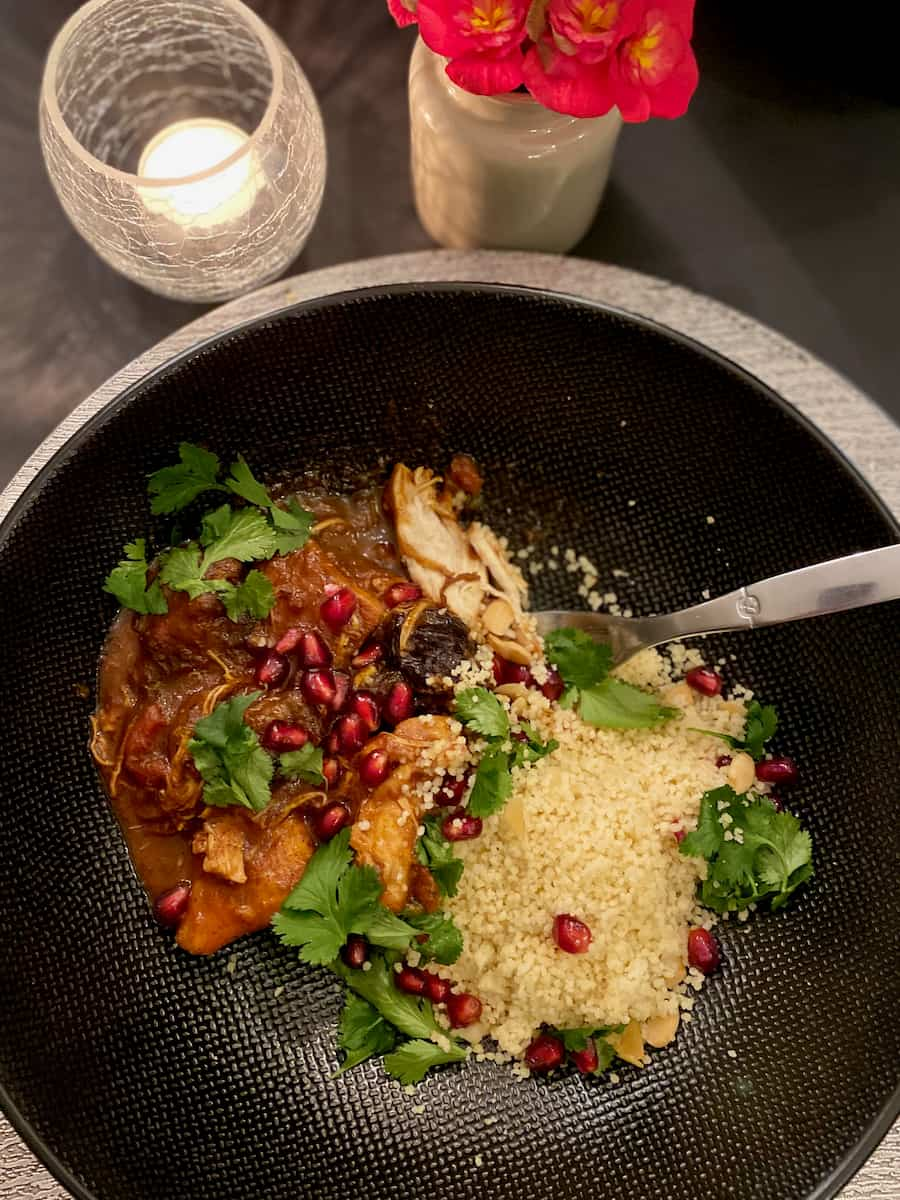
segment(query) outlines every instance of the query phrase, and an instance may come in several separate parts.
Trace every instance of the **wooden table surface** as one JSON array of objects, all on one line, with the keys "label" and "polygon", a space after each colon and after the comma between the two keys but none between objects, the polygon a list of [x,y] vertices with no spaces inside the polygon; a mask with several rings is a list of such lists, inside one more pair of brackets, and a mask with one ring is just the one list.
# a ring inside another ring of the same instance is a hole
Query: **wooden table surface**
[{"label": "wooden table surface", "polygon": [[[699,0],[696,41],[702,83],[687,118],[625,129],[604,206],[578,254],[663,276],[744,310],[814,351],[900,417],[900,340],[894,331],[900,304],[900,154],[900,107],[890,101],[895,78],[888,39],[866,38],[866,54],[847,51],[844,24],[818,19],[812,0],[792,0],[775,11],[714,0]],[[78,5],[74,0],[0,0],[0,487],[52,427],[115,369],[201,312],[195,307],[155,297],[113,273],[70,228],[45,177],[37,136],[37,98],[43,57],[56,30]],[[323,109],[328,141],[329,179],[319,223],[293,271],[430,246],[413,210],[408,176],[405,72],[414,32],[396,30],[379,0],[253,0],[252,5],[284,38],[308,74]]]}]

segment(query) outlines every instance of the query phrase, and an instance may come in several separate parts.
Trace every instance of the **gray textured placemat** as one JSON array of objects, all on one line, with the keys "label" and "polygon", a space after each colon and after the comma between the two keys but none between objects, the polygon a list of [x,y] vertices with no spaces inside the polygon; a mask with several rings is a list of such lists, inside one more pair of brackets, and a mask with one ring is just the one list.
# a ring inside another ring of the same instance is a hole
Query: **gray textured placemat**
[{"label": "gray textured placemat", "polygon": [[[353,263],[285,280],[220,308],[178,331],[118,372],[60,424],[23,467],[0,496],[0,519],[48,458],[94,413],[152,368],[201,339],[248,318],[266,314],[295,301],[380,283],[455,280],[513,283],[548,288],[603,301],[655,319],[718,350],[764,380],[816,423],[862,471],[892,510],[900,516],[900,428],[849,383],[803,349],[755,321],[723,305],[651,277],[582,260],[520,254],[435,252],[396,256]],[[0,1200],[64,1200],[67,1194],[34,1158],[4,1119],[0,1116]],[[900,1200],[900,1127],[899,1123],[842,1194],[842,1200]]]}]

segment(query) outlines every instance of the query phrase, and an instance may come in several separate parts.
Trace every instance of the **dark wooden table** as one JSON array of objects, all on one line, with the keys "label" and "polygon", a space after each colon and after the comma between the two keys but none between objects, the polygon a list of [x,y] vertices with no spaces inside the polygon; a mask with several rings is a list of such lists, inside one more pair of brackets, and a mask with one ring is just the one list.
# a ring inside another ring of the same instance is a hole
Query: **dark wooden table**
[{"label": "dark wooden table", "polygon": [[[896,329],[900,303],[900,110],[890,89],[895,76],[890,39],[857,30],[866,48],[851,49],[845,22],[828,21],[812,0],[792,0],[772,8],[699,0],[695,43],[701,66],[701,87],[686,119],[628,128],[620,143],[611,184],[596,224],[576,253],[667,277],[745,310],[818,353],[900,418],[900,341]],[[0,0],[0,486],[55,424],[116,368],[202,310],[153,296],[110,271],[72,231],[53,195],[43,169],[35,124],[42,60],[56,30],[77,6],[75,0]],[[253,7],[283,36],[308,74],[323,109],[331,165],[320,221],[294,270],[430,246],[414,214],[408,178],[405,70],[414,34],[395,30],[380,0],[254,0]]]}]

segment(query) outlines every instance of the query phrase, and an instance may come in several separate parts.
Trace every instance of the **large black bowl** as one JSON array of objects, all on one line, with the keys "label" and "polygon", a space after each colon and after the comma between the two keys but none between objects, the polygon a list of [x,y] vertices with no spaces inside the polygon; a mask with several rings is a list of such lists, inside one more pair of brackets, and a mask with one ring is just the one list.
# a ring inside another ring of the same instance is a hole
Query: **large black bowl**
[{"label": "large black bowl", "polygon": [[[488,519],[515,540],[532,530],[589,554],[607,581],[616,567],[630,572],[615,588],[638,613],[678,607],[767,575],[897,540],[897,526],[849,465],[788,405],[734,366],[669,331],[592,304],[515,289],[454,286],[380,289],[302,305],[212,340],[149,376],[91,421],[31,484],[1,530],[0,581],[4,627],[0,849],[0,1070],[3,1109],[76,1197],[127,1200],[449,1197],[785,1200],[831,1196],[873,1148],[898,1108],[898,823],[900,642],[895,605],[724,639],[716,647],[738,656],[727,673],[749,683],[784,716],[778,746],[800,761],[803,781],[793,797],[815,837],[817,877],[785,914],[725,930],[725,962],[675,1044],[644,1071],[625,1070],[619,1087],[575,1077],[522,1083],[488,1062],[439,1072],[409,1097],[372,1062],[333,1082],[338,987],[326,972],[302,967],[264,931],[207,960],[185,956],[153,922],[86,751],[89,685],[113,604],[100,585],[125,540],[152,529],[144,476],[172,458],[178,439],[203,440],[225,457],[240,450],[267,475],[326,465],[338,478],[394,460],[441,465],[454,450],[470,451],[487,469]],[[546,571],[534,581],[537,607],[575,606],[575,575]]]}]

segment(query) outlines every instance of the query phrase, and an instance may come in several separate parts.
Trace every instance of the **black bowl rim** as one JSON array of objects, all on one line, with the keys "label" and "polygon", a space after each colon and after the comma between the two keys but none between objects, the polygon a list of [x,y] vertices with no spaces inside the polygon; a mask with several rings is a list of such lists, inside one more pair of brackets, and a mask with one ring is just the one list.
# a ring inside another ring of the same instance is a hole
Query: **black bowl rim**
[{"label": "black bowl rim", "polygon": [[[193,356],[234,335],[302,312],[340,306],[349,302],[401,294],[462,292],[529,296],[557,301],[616,317],[662,335],[725,368],[757,389],[807,432],[839,464],[875,508],[896,541],[900,541],[900,523],[861,472],[812,420],[757,376],[722,353],[658,321],[610,304],[547,288],[473,281],[422,281],[350,289],[324,296],[295,302],[239,322],[194,343],[148,371],[93,414],[59,447],[23,489],[0,524],[0,551],[4,547],[15,525],[56,468],[77,452],[82,443],[152,381],[160,380]],[[870,1157],[900,1114],[900,1083],[848,1154],[804,1200],[832,1200]],[[62,1162],[12,1100],[5,1084],[0,1080],[0,1111],[36,1157],[76,1200],[103,1200],[99,1195],[87,1189]]]}]

